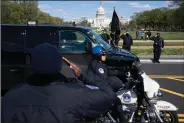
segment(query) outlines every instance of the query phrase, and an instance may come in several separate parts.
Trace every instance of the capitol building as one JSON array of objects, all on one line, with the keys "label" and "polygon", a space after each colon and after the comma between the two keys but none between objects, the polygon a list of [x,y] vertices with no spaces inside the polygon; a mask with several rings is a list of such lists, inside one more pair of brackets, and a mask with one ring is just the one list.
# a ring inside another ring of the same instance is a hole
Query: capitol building
[{"label": "capitol building", "polygon": [[[106,18],[105,15],[104,7],[103,9],[101,2],[99,8],[97,8],[96,14],[96,18],[90,18],[84,17],[72,19],[72,21],[76,23],[76,24],[82,22],[83,20],[87,20],[90,24],[91,22],[91,27],[103,28],[104,27],[109,27],[109,25],[112,19]],[[129,19],[121,18],[120,17],[120,22],[123,24],[129,24]]]}]

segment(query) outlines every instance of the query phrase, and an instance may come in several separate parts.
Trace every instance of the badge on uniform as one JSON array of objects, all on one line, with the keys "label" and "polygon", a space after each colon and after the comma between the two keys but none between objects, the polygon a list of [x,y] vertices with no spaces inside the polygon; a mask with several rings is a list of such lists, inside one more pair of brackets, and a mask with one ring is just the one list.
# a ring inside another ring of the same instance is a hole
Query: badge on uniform
[{"label": "badge on uniform", "polygon": [[99,67],[99,71],[102,75],[104,73],[104,69],[100,68]]}]

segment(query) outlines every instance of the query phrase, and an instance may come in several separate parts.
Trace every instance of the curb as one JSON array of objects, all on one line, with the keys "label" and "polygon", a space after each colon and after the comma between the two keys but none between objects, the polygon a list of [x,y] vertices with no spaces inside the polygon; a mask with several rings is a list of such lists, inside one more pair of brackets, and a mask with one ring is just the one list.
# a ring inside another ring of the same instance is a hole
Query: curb
[{"label": "curb", "polygon": [[[168,55],[166,56],[161,56],[160,59],[184,59],[184,56],[180,55],[169,55],[171,56]],[[137,56],[141,59],[149,59],[154,57],[150,55],[151,56]]]},{"label": "curb", "polygon": [[[147,43],[145,42],[149,43],[152,42],[153,44],[153,41],[151,40],[134,40],[132,41],[136,43],[137,42],[142,42]],[[164,42],[184,42],[184,40],[164,40]],[[121,42],[123,42],[123,40],[118,41]]]},{"label": "curb", "polygon": [[[160,59],[159,61],[162,63],[184,63],[184,59]],[[148,59],[140,59],[140,62],[143,63],[153,63],[152,60]]]}]

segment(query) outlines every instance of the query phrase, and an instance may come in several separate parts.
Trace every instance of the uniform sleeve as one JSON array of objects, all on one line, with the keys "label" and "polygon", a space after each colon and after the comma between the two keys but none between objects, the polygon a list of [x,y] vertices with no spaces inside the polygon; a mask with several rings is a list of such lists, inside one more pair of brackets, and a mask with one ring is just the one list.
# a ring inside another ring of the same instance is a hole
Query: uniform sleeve
[{"label": "uniform sleeve", "polygon": [[118,70],[114,70],[108,69],[108,76],[117,76],[119,74]]},{"label": "uniform sleeve", "polygon": [[93,90],[87,89],[85,93],[84,100],[81,106],[78,110],[79,115],[80,115],[86,119],[92,119],[97,118],[101,114],[106,113],[108,109],[112,107],[112,105],[116,103],[117,101],[117,97],[115,93],[114,93],[112,89],[106,82],[106,81],[99,78],[100,79],[96,80],[97,86],[99,89],[100,90]]},{"label": "uniform sleeve", "polygon": [[[95,82],[97,74],[98,75],[99,75],[96,70],[96,68],[95,70],[96,66],[95,62],[92,61],[88,66],[88,70],[89,68],[91,72],[87,71],[89,70],[83,71],[82,71],[80,76],[81,77],[77,78],[85,84],[94,85],[96,86],[96,82]],[[92,74],[93,72],[94,74],[95,75]]]},{"label": "uniform sleeve", "polygon": [[93,79],[89,76],[87,71],[82,71],[80,75],[81,76],[77,78],[85,84],[95,85],[94,84]]}]

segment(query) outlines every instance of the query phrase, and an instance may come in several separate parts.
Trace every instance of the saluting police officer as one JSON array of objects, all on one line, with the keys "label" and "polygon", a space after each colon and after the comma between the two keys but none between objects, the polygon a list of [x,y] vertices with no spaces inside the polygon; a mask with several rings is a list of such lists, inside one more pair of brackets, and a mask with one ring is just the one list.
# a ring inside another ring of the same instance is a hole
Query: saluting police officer
[{"label": "saluting police officer", "polygon": [[115,45],[118,46],[119,45],[120,35],[121,31],[119,30],[118,29],[115,33]]},{"label": "saluting police officer", "polygon": [[[108,67],[104,63],[106,60],[106,52],[104,51],[103,50],[101,46],[94,46],[96,47],[92,48],[92,60],[88,66],[88,68],[86,72],[87,72],[89,76],[90,75],[88,78],[89,79],[92,81],[95,80],[96,76],[97,78],[100,77],[102,79],[106,80],[108,84],[112,87],[115,92],[122,87],[123,83],[120,79],[116,77],[116,76],[120,74],[118,70],[114,70],[108,69]],[[81,80],[85,83],[87,81],[83,80]],[[90,84],[89,81],[88,84]]]},{"label": "saluting police officer", "polygon": [[154,57],[153,62],[156,63],[154,62],[160,63],[160,61],[159,61],[162,49],[163,47],[164,49],[164,41],[162,37],[161,38],[160,33],[157,33],[157,34],[154,39],[153,49]]}]

